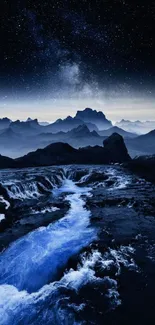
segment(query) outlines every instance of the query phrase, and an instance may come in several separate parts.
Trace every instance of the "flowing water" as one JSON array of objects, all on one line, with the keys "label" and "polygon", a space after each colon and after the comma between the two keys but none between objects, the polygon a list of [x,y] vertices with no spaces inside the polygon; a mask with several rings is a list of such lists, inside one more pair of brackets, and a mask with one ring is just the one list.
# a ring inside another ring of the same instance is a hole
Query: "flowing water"
[{"label": "flowing water", "polygon": [[[104,167],[82,166],[62,167],[36,168],[14,171],[2,171],[0,175],[0,201],[2,210],[0,224],[2,228],[1,239],[0,270],[0,324],[4,325],[47,324],[104,324],[115,324],[120,323],[120,314],[125,315],[124,299],[127,299],[121,287],[124,280],[123,276],[127,276],[125,283],[129,281],[131,275],[136,279],[135,286],[142,280],[142,269],[136,254],[137,250],[136,241],[140,250],[147,251],[152,264],[154,251],[154,241],[143,247],[144,241],[148,240],[140,228],[133,229],[129,222],[133,213],[137,213],[134,196],[138,189],[151,197],[153,186],[143,180],[139,180],[124,171],[119,167]],[[121,215],[124,219],[120,223],[127,222],[122,230],[119,224]],[[128,241],[126,233],[132,228]],[[111,220],[115,212],[115,219]],[[114,221],[118,222],[114,228]],[[126,218],[123,217],[126,210]]]}]

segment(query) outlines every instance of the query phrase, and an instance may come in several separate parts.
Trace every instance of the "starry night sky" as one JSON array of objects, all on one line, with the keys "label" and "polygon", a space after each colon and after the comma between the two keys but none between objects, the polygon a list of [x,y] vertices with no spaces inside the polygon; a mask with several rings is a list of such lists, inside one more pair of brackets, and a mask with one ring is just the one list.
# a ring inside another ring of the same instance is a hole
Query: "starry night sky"
[{"label": "starry night sky", "polygon": [[[132,109],[135,102],[139,104],[139,97],[144,99],[151,110],[147,117],[154,119],[151,112],[155,112],[154,102],[155,94],[155,66],[154,62],[155,54],[155,1],[107,0],[62,0],[56,1],[48,0],[0,0],[0,19],[1,23],[0,32],[1,41],[0,52],[0,111],[5,107],[7,113],[11,112],[11,102],[12,104],[12,111],[15,115],[15,105],[20,103],[21,108],[25,100],[30,103],[35,100],[43,105],[48,102],[48,109],[55,103],[65,107],[68,100],[77,105],[91,104],[91,98],[95,98],[99,108],[108,111],[110,103],[106,106],[106,101],[114,97],[124,99],[120,106],[125,107],[125,100],[127,100],[126,110]],[[132,104],[128,105],[128,98],[132,99]],[[45,115],[50,116],[46,111]]]}]

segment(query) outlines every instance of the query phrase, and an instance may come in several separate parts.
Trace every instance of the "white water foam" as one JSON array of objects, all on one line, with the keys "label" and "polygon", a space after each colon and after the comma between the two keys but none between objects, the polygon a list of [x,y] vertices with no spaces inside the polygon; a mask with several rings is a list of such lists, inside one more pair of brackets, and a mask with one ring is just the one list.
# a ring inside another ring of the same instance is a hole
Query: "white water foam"
[{"label": "white water foam", "polygon": [[[0,289],[0,310],[1,316],[0,325],[16,325],[20,324],[25,325],[31,324],[36,325],[46,323],[44,324],[60,325],[69,324],[73,325],[81,324],[84,322],[77,322],[74,318],[74,314],[71,310],[81,311],[85,306],[85,304],[73,305],[75,304],[68,304],[68,298],[63,296],[62,291],[65,290],[71,290],[78,292],[81,287],[90,283],[99,284],[104,283],[107,288],[107,298],[113,302],[112,308],[118,306],[120,303],[116,280],[110,278],[106,276],[102,279],[95,276],[94,266],[98,261],[102,260],[102,255],[97,251],[93,251],[87,258],[83,255],[81,263],[76,270],[70,269],[60,280],[44,286],[37,292],[29,294],[25,291],[20,291],[12,285],[2,285]],[[73,308],[68,310],[68,307]]]},{"label": "white water foam", "polygon": [[68,194],[66,198],[70,203],[70,208],[66,216],[53,224],[51,224],[47,227],[42,227],[32,232],[15,242],[5,251],[0,255],[0,284],[9,284],[14,286],[20,290],[27,290],[29,293],[37,290],[50,281],[54,279],[57,273],[67,262],[70,257],[78,252],[83,247],[87,246],[96,236],[95,231],[89,227],[89,222],[90,212],[84,208],[85,201],[81,198],[81,194],[88,196],[90,190],[87,188],[79,188],[70,180],[66,180],[61,188],[57,190],[57,193],[70,192],[74,194]]},{"label": "white water foam", "polygon": [[5,208],[7,211],[10,206],[10,203],[6,200],[2,197],[4,196],[0,196],[0,202],[5,204]]},{"label": "white water foam", "polygon": [[105,173],[108,177],[109,175],[109,180],[114,180],[114,184],[108,189],[109,191],[114,190],[121,189],[125,189],[131,182],[131,177],[128,175],[122,175],[124,174],[119,175],[117,172],[117,170],[111,167],[110,168],[109,167]]},{"label": "white water foam", "polygon": [[9,197],[13,199],[17,199],[21,200],[28,199],[39,198],[37,197],[41,196],[41,193],[39,193],[37,185],[35,182],[30,183],[24,184],[19,183],[13,184],[9,187],[6,186],[7,194],[8,192]]},{"label": "white water foam", "polygon": [[59,174],[49,174],[48,176],[40,175],[35,174],[37,175],[28,176],[30,175],[25,176],[23,180],[21,182],[21,179],[3,180],[0,182],[7,192],[8,196],[12,199],[24,200],[27,199],[33,199],[38,198],[45,193],[50,192],[51,192],[53,188],[55,188],[62,183],[64,179],[64,175],[61,173],[62,174],[57,173]]},{"label": "white water foam", "polygon": [[121,303],[118,290],[117,281],[107,276],[100,277],[95,274],[95,264],[99,263],[104,275],[104,270],[109,270],[116,264],[116,277],[121,273],[121,264],[128,268],[135,267],[133,256],[134,251],[132,247],[126,247],[122,246],[117,250],[110,250],[103,255],[96,250],[87,256],[83,253],[81,261],[76,270],[71,269],[63,275],[59,281],[55,281],[56,276],[61,268],[65,266],[69,258],[80,251],[84,247],[88,246],[96,237],[96,232],[90,226],[89,222],[90,212],[85,209],[85,204],[84,197],[91,195],[90,189],[86,187],[82,188],[77,186],[70,180],[65,180],[61,188],[54,189],[53,193],[55,196],[67,193],[66,199],[70,202],[70,208],[65,217],[47,227],[42,227],[34,231],[13,243],[9,248],[0,255],[0,313],[1,317],[0,321],[0,325],[36,325],[45,323],[47,325],[80,325],[84,322],[76,322],[74,312],[80,312],[86,305],[82,303],[78,305],[69,303],[68,297],[67,293],[73,290],[76,294],[84,286],[90,283],[96,285],[105,284],[106,290],[105,296],[110,300],[113,309]]},{"label": "white water foam", "polygon": [[[0,196],[0,203],[4,204],[5,206],[5,210],[8,210],[10,206],[10,203],[6,200],[2,197],[4,196]],[[0,215],[0,222],[5,219],[5,215],[6,214],[2,213]]]},{"label": "white water foam", "polygon": [[[22,172],[20,170],[13,173],[8,173],[6,178],[6,174],[2,174],[0,183],[1,185],[7,193],[7,195],[10,199],[23,201],[29,199],[38,199],[42,196],[48,194],[52,192],[53,188],[57,189],[56,188],[61,185],[65,178],[63,170],[57,170],[57,173],[53,170],[47,169],[48,174],[46,176],[46,170],[44,169],[42,174],[40,168],[38,173],[37,169],[36,171],[31,168],[30,170],[26,170]],[[0,196],[0,202],[5,203],[6,205],[6,209],[10,208],[10,204],[1,194]],[[56,210],[55,208],[52,210]],[[42,213],[46,212],[43,211]]]},{"label": "white water foam", "polygon": [[32,211],[31,209],[32,214],[41,214],[39,213],[43,214],[53,212],[60,210],[60,208],[52,206],[51,207],[47,207],[43,209],[39,210],[32,209]]},{"label": "white water foam", "polygon": [[0,214],[0,222],[5,219],[5,214]]},{"label": "white water foam", "polygon": [[54,195],[58,195],[65,192],[73,193],[67,195],[66,199],[70,202],[70,209],[64,218],[46,227],[42,227],[32,232],[15,242],[5,251],[0,255],[0,311],[1,317],[0,324],[6,325],[29,324],[41,324],[45,321],[48,324],[82,324],[76,322],[72,314],[65,313],[60,303],[61,299],[60,289],[67,288],[78,290],[83,283],[93,279],[93,271],[84,266],[80,269],[76,271],[71,270],[63,276],[61,280],[57,282],[53,282],[48,285],[47,283],[52,281],[61,267],[65,266],[69,258],[80,251],[80,249],[88,245],[96,237],[96,233],[93,229],[89,228],[89,222],[90,212],[84,208],[85,201],[81,198],[81,194],[85,196],[90,195],[90,189],[86,188],[79,188],[70,180],[66,180],[61,188],[54,191]]}]

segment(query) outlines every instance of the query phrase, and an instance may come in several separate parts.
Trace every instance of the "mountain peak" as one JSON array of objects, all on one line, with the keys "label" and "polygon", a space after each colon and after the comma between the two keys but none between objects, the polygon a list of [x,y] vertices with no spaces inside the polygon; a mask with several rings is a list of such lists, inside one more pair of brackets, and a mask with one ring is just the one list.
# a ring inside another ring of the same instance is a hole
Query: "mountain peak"
[{"label": "mountain peak", "polygon": [[87,108],[82,111],[77,111],[75,118],[81,119],[83,122],[87,123],[91,123],[95,124],[98,128],[100,130],[107,129],[111,127],[112,127],[112,125],[111,121],[107,120],[103,112],[91,109],[92,108]]},{"label": "mountain peak", "polygon": [[28,118],[26,122],[30,123],[31,124],[38,124],[38,119],[37,118],[35,119]]},{"label": "mountain peak", "polygon": [[69,116],[67,116],[65,120],[68,121],[72,121],[73,119],[73,117]]},{"label": "mountain peak", "polygon": [[94,111],[92,108],[88,108],[88,107],[84,109],[84,112],[88,113],[92,115],[96,114],[96,115],[100,116],[99,115],[105,118],[105,114],[101,111],[98,111],[94,109]]},{"label": "mountain peak", "polygon": [[5,117],[1,118],[0,117],[0,122],[11,122],[11,120],[9,118]]},{"label": "mountain peak", "polygon": [[9,118],[5,117],[4,118],[0,118],[0,130],[2,130],[9,127],[11,123],[11,120]]},{"label": "mountain peak", "polygon": [[79,125],[76,129],[75,127],[71,132],[75,135],[76,134],[77,135],[78,133],[81,137],[84,136],[89,135],[91,133],[88,127],[84,124],[81,124],[83,125]]}]

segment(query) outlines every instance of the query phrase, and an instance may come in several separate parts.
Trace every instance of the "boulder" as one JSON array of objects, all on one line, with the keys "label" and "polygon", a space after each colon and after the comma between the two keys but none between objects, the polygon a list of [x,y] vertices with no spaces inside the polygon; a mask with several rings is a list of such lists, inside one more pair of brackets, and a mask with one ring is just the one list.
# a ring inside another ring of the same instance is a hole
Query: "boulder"
[{"label": "boulder", "polygon": [[112,135],[103,141],[104,149],[106,150],[106,154],[111,158],[111,161],[122,162],[128,161],[132,159],[130,157],[129,155],[125,144],[124,141],[123,137],[117,133],[113,133]]}]

